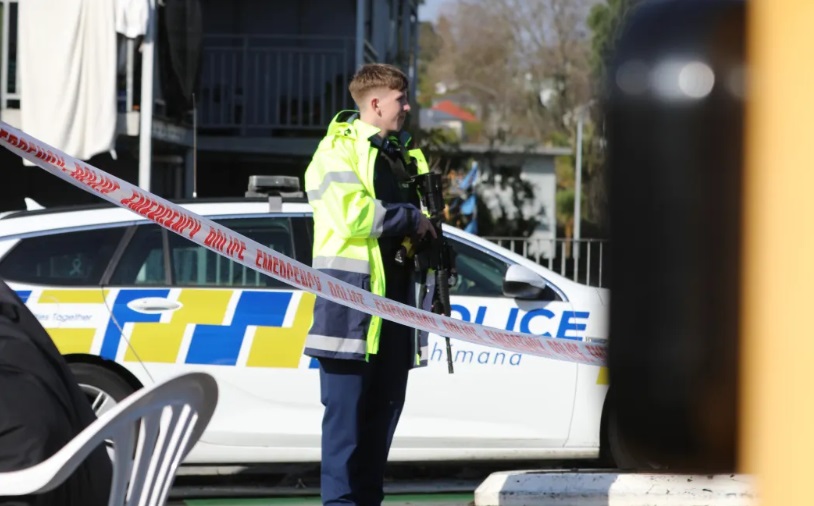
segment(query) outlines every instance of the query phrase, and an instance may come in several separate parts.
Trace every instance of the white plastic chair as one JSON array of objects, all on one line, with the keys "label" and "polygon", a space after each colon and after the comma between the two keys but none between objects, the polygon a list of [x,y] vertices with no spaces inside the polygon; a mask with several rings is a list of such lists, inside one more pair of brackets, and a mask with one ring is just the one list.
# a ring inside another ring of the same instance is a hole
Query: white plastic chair
[{"label": "white plastic chair", "polygon": [[94,449],[109,439],[113,447],[113,473],[109,506],[159,506],[165,504],[179,464],[198,440],[211,419],[218,399],[217,383],[211,375],[197,372],[179,376],[157,385],[136,392],[102,415],[50,458],[30,468],[0,474],[0,496],[20,496],[47,492],[61,485]]}]

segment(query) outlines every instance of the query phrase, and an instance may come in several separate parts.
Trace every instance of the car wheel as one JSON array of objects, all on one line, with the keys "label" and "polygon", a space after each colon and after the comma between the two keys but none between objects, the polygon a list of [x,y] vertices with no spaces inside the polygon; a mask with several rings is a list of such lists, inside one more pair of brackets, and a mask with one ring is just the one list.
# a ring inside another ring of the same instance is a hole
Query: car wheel
[{"label": "car wheel", "polygon": [[81,389],[87,397],[97,417],[105,413],[136,390],[128,382],[112,371],[100,366],[84,363],[71,363],[70,367]]},{"label": "car wheel", "polygon": [[606,404],[603,411],[605,436],[603,452],[606,460],[619,470],[626,470],[653,471],[665,468],[656,462],[653,462],[643,459],[635,453],[623,436],[621,432],[616,414],[616,408],[613,402],[609,400]]}]

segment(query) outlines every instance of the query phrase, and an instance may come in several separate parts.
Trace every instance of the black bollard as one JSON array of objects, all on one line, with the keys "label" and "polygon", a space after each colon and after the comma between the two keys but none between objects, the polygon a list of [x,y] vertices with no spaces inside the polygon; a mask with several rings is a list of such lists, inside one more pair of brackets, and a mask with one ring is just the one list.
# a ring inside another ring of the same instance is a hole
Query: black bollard
[{"label": "black bollard", "polygon": [[734,472],[737,443],[736,435],[741,197],[744,100],[745,2],[738,0],[666,0],[640,3],[628,16],[606,78],[609,200],[612,240],[609,366],[611,414],[619,441],[630,455],[627,467],[685,472]]}]

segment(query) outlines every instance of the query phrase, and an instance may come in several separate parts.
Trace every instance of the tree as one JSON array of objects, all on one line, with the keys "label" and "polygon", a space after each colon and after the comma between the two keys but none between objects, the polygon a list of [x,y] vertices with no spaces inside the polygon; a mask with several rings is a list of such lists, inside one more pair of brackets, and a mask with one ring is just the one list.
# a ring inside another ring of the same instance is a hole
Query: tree
[{"label": "tree", "polygon": [[[602,228],[605,214],[604,148],[602,84],[605,80],[605,65],[612,52],[624,19],[637,0],[456,0],[433,27],[422,28],[420,83],[421,94],[429,103],[436,94],[435,84],[444,83],[447,93],[469,97],[476,105],[476,115],[482,118],[479,141],[494,145],[506,144],[564,146],[576,150],[576,116],[581,106],[592,103],[584,125],[582,155],[583,230]],[[569,200],[573,203],[574,185],[574,155],[558,159],[558,198],[557,221],[568,237],[573,226],[573,205],[568,209]],[[545,108],[540,100],[543,90],[547,99]]]},{"label": "tree", "polygon": [[[589,99],[592,89],[590,82],[590,44],[585,21],[591,0],[459,0],[449,12],[449,16],[440,19],[435,31],[443,42],[428,71],[428,81],[445,83],[450,91],[470,94],[480,105],[480,113],[486,124],[486,135],[489,141],[497,143],[530,143],[552,145],[556,131],[567,131],[574,137],[575,126],[567,123],[568,112]],[[549,109],[540,104],[540,93],[544,88],[557,89],[559,96]]]},{"label": "tree", "polygon": [[[443,83],[449,92],[470,97],[478,105],[477,112],[483,123],[480,141],[492,145],[510,144],[560,146],[574,147],[576,136],[575,109],[590,100],[594,89],[590,62],[591,44],[586,23],[589,8],[595,0],[459,0],[437,24],[433,33],[442,43],[427,55],[421,53],[419,58],[428,60],[425,83]],[[514,175],[500,174],[502,191],[523,191],[521,187],[507,181]],[[543,89],[554,93],[556,99],[543,104],[540,97]],[[514,230],[528,229],[528,224],[518,223],[514,225],[500,224]],[[560,213],[560,224],[564,226],[573,212],[566,216]],[[573,195],[573,176],[568,181]],[[568,159],[573,174],[573,157]],[[594,158],[585,157],[586,162]]]},{"label": "tree", "polygon": [[609,0],[605,2],[596,4],[590,11],[587,22],[592,32],[591,49],[591,63],[595,76],[600,79],[604,79],[604,69],[607,61],[611,54],[626,14],[634,4],[636,0]]},{"label": "tree", "polygon": [[436,32],[434,25],[429,22],[421,22],[419,26],[419,58],[417,64],[418,80],[417,101],[420,106],[427,107],[432,104],[432,100],[435,95],[435,84],[432,80],[430,70],[442,48],[443,40]]},{"label": "tree", "polygon": [[[596,96],[602,96],[601,90],[607,80],[606,69],[608,61],[611,57],[626,16],[638,0],[608,0],[593,6],[586,21],[591,31],[591,67]],[[600,106],[591,111],[594,125],[601,127],[586,137],[586,159],[590,160],[586,165],[589,174],[586,187],[587,216],[592,216],[599,227],[605,229],[607,224],[605,209],[607,198],[604,177],[604,132],[600,129],[604,122],[604,111]]]}]

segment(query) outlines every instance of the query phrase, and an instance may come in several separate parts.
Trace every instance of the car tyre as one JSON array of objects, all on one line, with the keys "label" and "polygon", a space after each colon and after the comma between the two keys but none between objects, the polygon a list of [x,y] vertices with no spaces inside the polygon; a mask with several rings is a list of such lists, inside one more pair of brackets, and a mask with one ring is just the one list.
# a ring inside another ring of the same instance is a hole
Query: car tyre
[{"label": "car tyre", "polygon": [[70,367],[82,391],[86,394],[97,417],[109,410],[135,391],[134,387],[123,378],[114,372],[101,366],[85,363],[71,363]]},{"label": "car tyre", "polygon": [[655,471],[665,468],[657,463],[644,460],[634,452],[623,436],[621,432],[616,414],[616,408],[615,403],[608,399],[603,410],[604,444],[602,446],[601,452],[604,462],[611,465],[620,470]]}]

